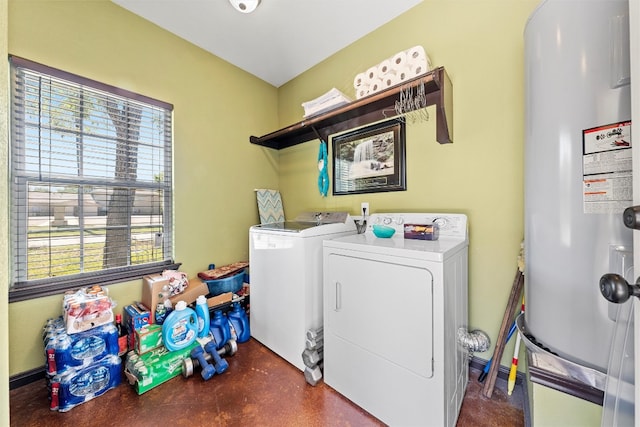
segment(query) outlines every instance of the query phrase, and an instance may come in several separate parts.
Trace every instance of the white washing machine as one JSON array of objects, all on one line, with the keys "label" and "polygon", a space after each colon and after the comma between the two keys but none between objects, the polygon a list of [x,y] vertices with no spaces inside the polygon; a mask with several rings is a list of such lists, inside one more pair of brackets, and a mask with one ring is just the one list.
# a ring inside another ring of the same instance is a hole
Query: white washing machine
[{"label": "white washing machine", "polygon": [[301,356],[305,347],[307,330],[320,328],[323,324],[322,293],[322,241],[357,233],[354,221],[347,213],[337,212],[324,213],[310,212],[299,215],[296,220],[279,223],[255,225],[250,228],[250,272],[251,284],[250,307],[250,328],[252,336],[270,349],[302,371],[305,367]]},{"label": "white washing machine", "polygon": [[[468,237],[466,216],[461,214],[395,213],[371,215],[365,233],[323,242],[324,286],[324,382],[389,426],[455,426],[468,381],[468,362],[466,350],[457,343],[458,329],[467,330],[468,308]],[[428,224],[439,223],[439,237],[436,241],[404,239],[404,226],[408,224]],[[376,238],[372,232],[372,224],[387,224],[397,229],[392,238]]]}]

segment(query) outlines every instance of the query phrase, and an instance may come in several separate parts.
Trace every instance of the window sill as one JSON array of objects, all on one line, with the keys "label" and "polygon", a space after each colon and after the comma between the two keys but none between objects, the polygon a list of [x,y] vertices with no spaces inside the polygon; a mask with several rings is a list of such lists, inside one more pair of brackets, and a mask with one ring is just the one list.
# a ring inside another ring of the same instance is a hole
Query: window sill
[{"label": "window sill", "polygon": [[47,296],[61,294],[66,291],[94,285],[104,286],[134,280],[140,280],[144,275],[161,273],[165,270],[177,270],[181,265],[181,263],[171,262],[166,262],[138,268],[97,274],[94,276],[88,276],[56,282],[47,281],[45,280],[33,285],[25,286],[17,285],[9,290],[9,303],[39,298]]}]

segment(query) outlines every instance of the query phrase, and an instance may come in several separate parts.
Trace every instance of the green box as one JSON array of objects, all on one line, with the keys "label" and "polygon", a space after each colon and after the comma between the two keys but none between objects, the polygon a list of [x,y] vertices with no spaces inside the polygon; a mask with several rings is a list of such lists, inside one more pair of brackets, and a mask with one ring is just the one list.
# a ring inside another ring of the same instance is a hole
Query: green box
[{"label": "green box", "polygon": [[131,351],[127,354],[125,372],[130,384],[133,385],[139,395],[181,374],[182,372],[182,362],[184,358],[190,357],[191,350],[200,344],[196,341],[192,345],[180,350],[172,352],[168,351],[164,346],[159,347],[139,356],[135,351]]},{"label": "green box", "polygon": [[150,324],[142,327],[134,332],[136,336],[135,343],[135,349],[138,354],[142,355],[161,346],[162,346],[162,325]]}]

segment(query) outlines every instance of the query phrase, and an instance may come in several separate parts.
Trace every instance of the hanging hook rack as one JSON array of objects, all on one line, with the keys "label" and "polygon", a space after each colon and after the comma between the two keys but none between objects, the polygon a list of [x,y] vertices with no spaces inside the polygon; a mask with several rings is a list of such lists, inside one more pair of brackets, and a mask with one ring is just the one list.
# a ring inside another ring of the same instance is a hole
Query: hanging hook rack
[{"label": "hanging hook rack", "polygon": [[429,119],[429,114],[426,108],[428,105],[424,83],[422,82],[414,86],[403,86],[399,92],[399,99],[395,101],[395,110],[396,114],[403,117],[401,120],[407,120],[404,118],[408,117],[412,123],[420,121],[427,122]]}]

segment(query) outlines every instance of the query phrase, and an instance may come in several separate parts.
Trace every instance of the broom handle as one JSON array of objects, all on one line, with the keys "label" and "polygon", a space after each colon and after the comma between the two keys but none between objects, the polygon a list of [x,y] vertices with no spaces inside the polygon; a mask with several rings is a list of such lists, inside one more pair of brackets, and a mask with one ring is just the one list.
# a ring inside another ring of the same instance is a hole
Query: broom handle
[{"label": "broom handle", "polygon": [[500,330],[492,358],[496,362],[491,364],[488,376],[488,381],[484,384],[483,395],[488,398],[491,398],[497,377],[498,370],[506,342],[505,338],[516,308],[518,305],[524,282],[524,277],[522,271],[518,268],[516,273],[507,305],[503,318]]}]

